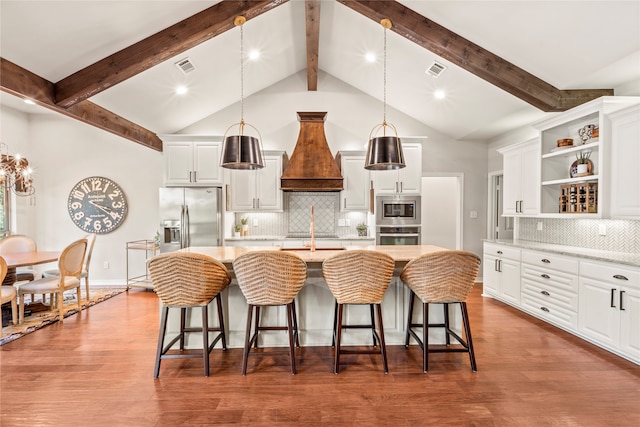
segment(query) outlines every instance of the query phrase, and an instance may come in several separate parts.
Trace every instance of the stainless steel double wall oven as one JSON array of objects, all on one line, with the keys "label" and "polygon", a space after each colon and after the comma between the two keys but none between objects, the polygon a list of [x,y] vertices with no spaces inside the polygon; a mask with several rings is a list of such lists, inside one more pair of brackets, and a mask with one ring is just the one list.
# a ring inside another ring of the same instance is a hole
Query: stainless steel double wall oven
[{"label": "stainless steel double wall oven", "polygon": [[386,195],[376,197],[376,245],[417,245],[421,244],[421,195]]}]

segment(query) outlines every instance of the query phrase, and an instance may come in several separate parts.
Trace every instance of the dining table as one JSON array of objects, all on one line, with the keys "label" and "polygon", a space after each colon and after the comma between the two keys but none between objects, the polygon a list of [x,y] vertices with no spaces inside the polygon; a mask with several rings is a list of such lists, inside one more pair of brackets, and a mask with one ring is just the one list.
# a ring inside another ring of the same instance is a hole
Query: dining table
[{"label": "dining table", "polygon": [[[17,268],[54,262],[58,261],[61,251],[34,251],[36,252],[14,253],[9,253],[0,255],[5,261],[7,265],[7,273],[2,282],[2,286],[13,286],[17,280]],[[32,312],[49,310],[49,306],[42,303],[32,303],[25,306],[25,313]]]}]

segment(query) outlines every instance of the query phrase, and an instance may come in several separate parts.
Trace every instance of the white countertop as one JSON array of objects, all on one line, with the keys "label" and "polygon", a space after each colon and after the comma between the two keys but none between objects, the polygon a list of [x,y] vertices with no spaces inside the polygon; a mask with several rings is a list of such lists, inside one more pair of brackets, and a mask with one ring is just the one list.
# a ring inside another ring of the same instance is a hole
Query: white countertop
[{"label": "white countertop", "polygon": [[579,247],[520,240],[514,241],[509,241],[485,239],[484,242],[512,246],[527,249],[539,250],[563,255],[574,256],[600,261],[613,262],[638,267],[640,267],[640,254],[636,253],[630,253],[616,252]]}]

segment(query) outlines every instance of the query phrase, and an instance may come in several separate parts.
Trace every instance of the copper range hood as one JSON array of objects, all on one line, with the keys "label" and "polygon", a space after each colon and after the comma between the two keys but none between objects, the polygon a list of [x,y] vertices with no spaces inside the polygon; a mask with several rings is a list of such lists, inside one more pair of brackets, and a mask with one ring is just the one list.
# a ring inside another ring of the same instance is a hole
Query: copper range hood
[{"label": "copper range hood", "polygon": [[300,129],[297,143],[281,177],[281,190],[286,191],[341,191],[343,187],[343,178],[337,162],[331,152],[325,136],[324,127],[327,112],[297,112]]}]

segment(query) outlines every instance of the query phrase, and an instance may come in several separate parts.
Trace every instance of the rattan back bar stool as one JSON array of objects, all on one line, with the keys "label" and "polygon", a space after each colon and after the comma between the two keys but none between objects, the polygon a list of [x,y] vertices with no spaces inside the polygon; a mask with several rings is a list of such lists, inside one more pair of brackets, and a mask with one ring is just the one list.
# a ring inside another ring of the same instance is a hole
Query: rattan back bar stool
[{"label": "rattan back bar stool", "polygon": [[[390,283],[394,269],[394,261],[392,257],[381,252],[368,250],[348,250],[326,259],[322,266],[324,278],[338,305],[337,316],[334,327],[335,347],[334,373],[338,374],[340,366],[340,355],[345,354],[381,354],[384,372],[388,374],[388,367],[381,307],[382,299]],[[374,336],[374,347],[379,342],[379,349],[346,349],[342,347],[342,329],[353,327],[370,327]],[[369,305],[371,310],[375,307],[378,321],[378,332],[376,332],[373,315],[371,325],[343,325],[343,309],[345,305]]]},{"label": "rattan back bar stool", "polygon": [[[195,253],[171,252],[158,255],[148,261],[148,266],[153,287],[162,304],[162,310],[154,373],[154,378],[158,378],[161,361],[165,359],[186,358],[202,358],[204,365],[204,376],[209,376],[209,355],[219,340],[222,344],[222,349],[226,351],[226,341],[224,320],[221,297],[220,293],[228,286],[231,280],[228,270],[223,264],[211,257]],[[165,344],[168,314],[170,308],[180,308],[180,332]],[[186,333],[202,333],[202,352],[195,352],[184,348]],[[202,316],[202,327],[186,326],[186,309],[200,307]],[[216,298],[218,315],[218,327],[208,325],[208,304]],[[209,332],[217,333],[209,345]],[[179,341],[179,350],[171,350],[172,346]]]},{"label": "rattan back bar stool", "polygon": [[[271,330],[284,330],[288,332],[291,367],[291,373],[296,374],[295,346],[298,341],[298,333],[295,306],[295,298],[306,281],[307,275],[307,264],[297,255],[283,251],[264,250],[248,252],[236,258],[233,262],[233,268],[240,288],[248,303],[248,312],[243,360],[242,375],[246,375],[248,358],[252,345],[257,345],[258,336],[260,331]],[[265,306],[286,306],[287,314],[287,326],[260,326],[260,308]],[[252,335],[252,318],[255,310],[255,327]]]},{"label": "rattan back bar stool", "polygon": [[[468,352],[470,359],[471,368],[474,373],[477,369],[467,308],[466,299],[475,282],[480,264],[480,257],[468,251],[440,251],[433,253],[422,255],[410,261],[404,268],[400,276],[403,281],[411,290],[405,346],[409,347],[410,337],[414,338],[423,350],[423,371],[428,372],[428,353],[433,352]],[[450,328],[449,315],[449,304],[459,304],[461,311],[465,339]],[[429,346],[428,334],[429,328],[444,328],[446,340],[444,348],[440,347],[436,348]],[[444,309],[444,323],[429,324],[429,304],[442,304]],[[414,302],[416,294],[423,304],[423,323],[416,323],[412,322]],[[413,328],[422,328],[422,338],[415,332]],[[451,337],[455,338],[459,345],[451,346]]]}]

